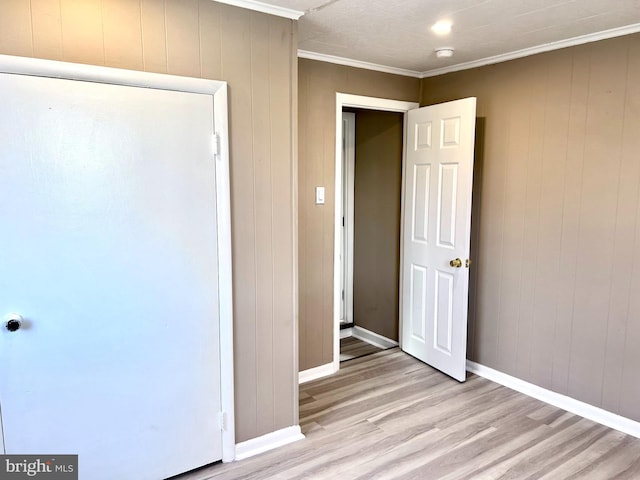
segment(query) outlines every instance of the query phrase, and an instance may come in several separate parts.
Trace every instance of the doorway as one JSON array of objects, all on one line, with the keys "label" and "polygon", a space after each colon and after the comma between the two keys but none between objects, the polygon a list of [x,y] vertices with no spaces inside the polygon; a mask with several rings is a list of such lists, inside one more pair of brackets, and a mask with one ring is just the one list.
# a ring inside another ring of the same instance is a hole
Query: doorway
[{"label": "doorway", "polygon": [[[336,109],[336,236],[334,264],[334,370],[339,370],[341,343],[343,344],[343,359],[353,358],[353,352],[369,353],[398,345],[399,319],[398,290],[400,230],[400,203],[402,196],[402,149],[407,111],[418,107],[418,103],[397,101],[337,93]],[[401,116],[399,129],[394,133],[400,136],[396,141],[401,151],[395,165],[384,161],[385,155],[370,155],[372,162],[356,161],[360,153],[367,155],[367,150],[379,148],[385,136],[395,135],[386,128],[398,120],[397,115]],[[364,141],[360,143],[362,151],[355,147],[357,143],[356,125]]]},{"label": "doorway", "polygon": [[400,228],[403,137],[403,113],[366,109],[344,108],[343,113],[343,167],[343,274],[341,328],[341,362],[398,345],[399,305]]}]

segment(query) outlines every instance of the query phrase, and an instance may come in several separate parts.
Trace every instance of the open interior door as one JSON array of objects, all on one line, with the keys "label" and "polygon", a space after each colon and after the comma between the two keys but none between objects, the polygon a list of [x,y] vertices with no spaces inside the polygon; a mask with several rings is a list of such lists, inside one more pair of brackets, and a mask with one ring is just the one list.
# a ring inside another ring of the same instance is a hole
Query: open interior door
[{"label": "open interior door", "polygon": [[402,269],[402,347],[404,351],[460,381],[464,381],[466,376],[466,350],[472,181],[474,149],[476,98],[460,100],[408,111],[405,174]]}]

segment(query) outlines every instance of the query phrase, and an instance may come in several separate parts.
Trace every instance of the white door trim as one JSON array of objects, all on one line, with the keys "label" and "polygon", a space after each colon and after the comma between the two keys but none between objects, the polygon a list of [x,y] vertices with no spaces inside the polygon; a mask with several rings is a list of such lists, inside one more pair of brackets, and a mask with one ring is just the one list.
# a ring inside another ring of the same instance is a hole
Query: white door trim
[{"label": "white door trim", "polygon": [[[335,176],[335,202],[334,225],[334,314],[333,318],[334,328],[333,357],[333,372],[339,371],[340,357],[339,351],[340,339],[340,299],[341,271],[340,264],[342,214],[343,192],[343,182],[342,175],[343,169],[342,146],[342,107],[348,107],[405,113],[403,132],[403,138],[406,138],[406,112],[419,107],[419,103],[340,93],[336,93],[336,109]],[[405,161],[403,152],[402,164],[403,168],[402,177],[402,198],[404,198],[404,165]],[[402,293],[402,272],[400,272],[400,296]],[[401,208],[401,226],[403,217],[404,204]],[[402,327],[402,320],[400,316],[400,330]],[[399,256],[402,258],[402,249]]]},{"label": "white door trim", "polygon": [[218,272],[219,298],[221,382],[221,405],[225,420],[222,426],[222,461],[227,462],[235,460],[233,345],[232,292],[230,210],[229,159],[227,97],[227,86],[226,82],[143,72],[39,59],[0,55],[0,73],[17,74],[132,86],[210,95],[214,106],[214,124],[218,140],[212,139],[212,152],[216,159],[216,202],[219,268]]}]

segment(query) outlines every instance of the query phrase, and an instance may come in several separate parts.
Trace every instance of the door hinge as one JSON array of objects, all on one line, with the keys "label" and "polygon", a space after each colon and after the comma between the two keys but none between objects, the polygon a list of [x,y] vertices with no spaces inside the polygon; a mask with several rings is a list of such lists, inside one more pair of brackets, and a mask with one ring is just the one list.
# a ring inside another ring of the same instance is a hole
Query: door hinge
[{"label": "door hinge", "polygon": [[218,415],[218,421],[219,427],[221,431],[226,431],[227,429],[227,417],[226,412],[219,412]]},{"label": "door hinge", "polygon": [[212,139],[212,146],[213,154],[214,156],[219,158],[220,152],[220,138],[218,134],[219,133],[214,133]]},{"label": "door hinge", "polygon": [[342,300],[346,299],[345,298],[345,292],[343,289],[341,293],[342,297]]},{"label": "door hinge", "polygon": [[345,218],[343,215],[342,220],[342,225],[344,228],[345,224]]}]

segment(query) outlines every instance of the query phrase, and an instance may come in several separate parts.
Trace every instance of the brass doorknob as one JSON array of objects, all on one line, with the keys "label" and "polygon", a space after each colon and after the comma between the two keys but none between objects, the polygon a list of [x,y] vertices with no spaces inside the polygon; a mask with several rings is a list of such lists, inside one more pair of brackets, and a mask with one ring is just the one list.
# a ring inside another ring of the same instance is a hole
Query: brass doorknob
[{"label": "brass doorknob", "polygon": [[460,258],[456,258],[456,259],[450,261],[450,266],[453,267],[460,268],[462,265],[462,261]]}]

